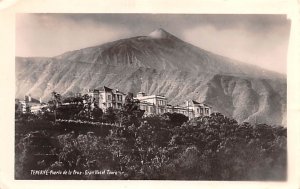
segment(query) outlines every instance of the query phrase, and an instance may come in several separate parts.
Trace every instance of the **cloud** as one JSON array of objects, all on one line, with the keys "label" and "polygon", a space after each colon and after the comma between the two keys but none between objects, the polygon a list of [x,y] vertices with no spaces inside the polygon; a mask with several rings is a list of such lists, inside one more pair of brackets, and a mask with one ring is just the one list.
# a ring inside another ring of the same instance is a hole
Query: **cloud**
[{"label": "cloud", "polygon": [[272,30],[261,30],[256,32],[249,30],[243,24],[236,27],[218,29],[218,28],[212,25],[204,25],[188,29],[183,32],[183,40],[202,48],[218,54],[222,55],[248,63],[255,64],[267,69],[283,73],[286,73],[286,58],[288,42],[288,35],[286,33],[287,29],[283,26],[274,27]]},{"label": "cloud", "polygon": [[16,56],[53,56],[61,54],[67,51],[79,49],[86,47],[98,45],[123,38],[146,35],[157,28],[163,28],[174,35],[184,40],[202,48],[225,56],[261,66],[265,68],[277,71],[282,73],[286,73],[286,59],[288,40],[290,28],[290,22],[286,19],[286,15],[236,15],[204,14],[84,14],[68,13],[48,14],[18,14],[16,25]]},{"label": "cloud", "polygon": [[78,21],[65,18],[61,18],[51,15],[46,14],[42,15],[23,14],[21,15],[17,15],[16,40],[16,54],[19,56],[54,56],[64,52],[100,44],[128,36],[130,32],[125,28],[98,22],[98,23],[88,20],[84,20]]}]

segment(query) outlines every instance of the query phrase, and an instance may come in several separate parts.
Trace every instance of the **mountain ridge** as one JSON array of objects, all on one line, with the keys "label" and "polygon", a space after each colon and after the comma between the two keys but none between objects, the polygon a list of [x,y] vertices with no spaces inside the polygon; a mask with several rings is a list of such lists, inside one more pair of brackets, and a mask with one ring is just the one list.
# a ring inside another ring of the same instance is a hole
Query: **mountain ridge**
[{"label": "mountain ridge", "polygon": [[[173,35],[161,28],[158,28],[147,35],[132,37],[116,40],[109,42],[93,46],[83,48],[74,50],[71,50],[55,56],[47,57],[24,57],[18,56],[15,58],[38,58],[40,59],[49,58],[68,59],[73,60],[69,58],[70,54],[79,53],[86,50],[93,49],[102,49],[99,47],[107,46],[111,46],[115,45],[115,43],[125,42],[129,40],[139,39],[143,38],[148,39],[146,38],[156,39],[151,37],[151,33],[156,32],[158,31],[164,33],[161,35],[166,35],[169,37],[161,37],[164,38],[171,38],[171,39],[186,43],[194,49],[204,51],[204,52],[212,55],[222,59],[225,59],[230,62],[234,62],[237,64],[242,64],[248,67],[256,68],[257,69],[261,69],[265,71],[276,75],[276,77],[280,77],[285,78],[286,74],[281,73],[266,69],[255,65],[231,58],[211,52],[194,45],[189,43],[185,42]],[[95,62],[87,61],[83,61],[81,62],[92,63],[97,63]],[[223,73],[226,74],[233,74],[229,72],[227,73]],[[160,38],[155,38],[158,39],[162,39]]]},{"label": "mountain ridge", "polygon": [[[265,74],[269,75],[273,75],[275,77],[280,77],[282,78],[287,77],[283,74],[279,73],[269,70],[264,69],[257,66],[252,65],[248,63],[243,63],[240,61],[220,55],[211,52],[185,42],[176,37],[172,37],[172,42],[175,43],[184,43],[184,47],[187,47],[188,47],[190,51],[196,51],[201,50],[203,54],[207,54],[214,57],[214,59],[222,59],[222,61],[226,60],[227,64],[232,64],[237,65],[241,67],[245,67],[246,68],[242,68],[244,74],[248,73],[248,69],[253,70],[254,75],[257,71],[259,73],[254,76],[258,76],[260,77],[264,75]],[[57,56],[54,57],[59,58],[73,60],[79,61],[78,60],[85,62],[99,63],[96,59],[82,60],[78,57],[80,53],[81,54],[88,54],[89,52],[87,51],[91,50],[95,51],[96,54],[101,54],[106,50],[112,46],[121,45],[125,45],[122,43],[126,43],[129,41],[150,40],[150,42],[154,38],[152,38],[148,36],[138,36],[136,37],[132,37],[118,40],[111,42],[105,43],[101,45],[94,46],[81,49],[67,52]],[[231,72],[230,73],[230,69],[227,69],[227,73],[223,71],[222,73],[227,74],[235,74]],[[95,55],[90,52],[89,58],[97,56]],[[226,66],[218,70],[225,70]],[[211,69],[212,72],[215,73],[215,69]],[[75,53],[77,57],[72,57]],[[148,66],[142,65],[145,67],[149,67],[149,63]],[[192,66],[190,67],[195,67],[195,65],[190,65]],[[192,71],[195,69],[191,69],[188,71]],[[197,72],[199,72],[199,69],[196,69]],[[138,64],[138,66],[143,66],[140,64]],[[216,63],[219,60],[215,60]],[[215,68],[216,66],[217,65],[212,66]],[[157,70],[160,67],[156,67]],[[174,42],[174,38],[175,38],[176,41]],[[205,71],[208,72],[207,68]],[[158,39],[154,39],[154,42],[156,40]],[[128,47],[128,44],[124,44],[127,45]],[[130,43],[129,46],[130,48]],[[236,74],[237,72],[234,73]],[[269,77],[271,76],[266,76]]]},{"label": "mountain ridge", "polygon": [[16,78],[17,84],[16,97],[21,97],[29,93],[38,95],[47,100],[53,90],[66,95],[78,92],[83,92],[90,88],[98,88],[104,85],[127,92],[137,92],[141,91],[151,94],[163,93],[168,97],[171,104],[180,103],[187,99],[209,103],[216,110],[239,121],[262,122],[273,124],[285,124],[286,102],[286,77],[281,74],[266,70],[247,64],[243,64],[238,61],[212,53],[185,42],[162,29],[158,29],[146,36],[140,36],[122,39],[100,45],[67,52],[57,56],[47,58],[28,58],[16,57]]}]

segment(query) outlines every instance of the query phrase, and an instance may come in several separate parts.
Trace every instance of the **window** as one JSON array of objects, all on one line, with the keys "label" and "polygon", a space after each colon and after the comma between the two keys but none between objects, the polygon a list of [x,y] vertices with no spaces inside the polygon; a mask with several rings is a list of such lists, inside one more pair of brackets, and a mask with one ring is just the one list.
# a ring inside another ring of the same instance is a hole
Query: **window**
[{"label": "window", "polygon": [[117,95],[117,99],[118,101],[122,101],[122,95]]},{"label": "window", "polygon": [[157,101],[158,105],[165,105],[167,103],[163,100],[159,100]]},{"label": "window", "polygon": [[112,100],[112,96],[110,95],[107,96],[108,100]]},{"label": "window", "polygon": [[207,107],[205,110],[206,114],[209,114],[209,109]]},{"label": "window", "polygon": [[153,113],[153,107],[149,107],[149,112],[152,113]]},{"label": "window", "polygon": [[197,113],[200,113],[200,111],[198,107],[197,109]]}]

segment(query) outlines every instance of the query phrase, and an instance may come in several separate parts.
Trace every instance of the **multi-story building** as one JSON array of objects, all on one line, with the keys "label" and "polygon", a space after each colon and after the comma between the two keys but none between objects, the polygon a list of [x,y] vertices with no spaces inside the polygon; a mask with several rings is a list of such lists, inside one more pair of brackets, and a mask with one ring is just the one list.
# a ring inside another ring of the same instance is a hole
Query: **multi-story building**
[{"label": "multi-story building", "polygon": [[182,106],[176,105],[178,106],[174,106],[173,108],[173,112],[171,113],[179,113],[183,114],[188,117],[191,118],[195,117],[193,115],[193,110],[189,109],[188,107]]},{"label": "multi-story building", "polygon": [[94,102],[104,111],[111,107],[115,109],[121,109],[122,105],[126,102],[125,101],[126,94],[122,92],[117,89],[112,89],[105,86],[102,89],[104,90],[95,90],[97,89],[90,90],[89,89],[88,94],[91,98],[93,102]]},{"label": "multi-story building", "polygon": [[167,112],[167,99],[165,96],[159,95],[154,95],[146,96],[146,94],[142,92],[139,92],[137,95],[136,100],[137,98],[140,102],[140,108],[143,110],[145,110],[145,114],[147,115],[152,114],[162,114]]},{"label": "multi-story building", "polygon": [[197,102],[193,100],[187,100],[185,104],[187,109],[192,110],[192,115],[190,116],[194,117],[205,116],[209,116],[212,112],[211,107],[206,104]]},{"label": "multi-story building", "polygon": [[155,105],[152,103],[151,103],[144,101],[140,101],[140,105],[139,103],[140,109],[145,111],[144,114],[145,116],[153,114],[155,114],[156,110],[155,112]]},{"label": "multi-story building", "polygon": [[[144,116],[153,114],[174,113],[180,113],[185,115],[190,118],[202,116],[209,116],[212,112],[212,108],[206,104],[197,102],[193,100],[187,100],[183,105],[179,106],[180,105],[173,106],[167,103],[168,101],[166,97],[162,95],[147,95],[143,92],[139,92],[135,98],[140,101],[139,105],[141,110],[145,110]],[[105,86],[100,90],[96,89],[88,90],[88,96],[90,97],[91,101],[98,105],[103,111],[106,111],[108,108],[121,109],[123,104],[125,103],[126,94],[122,92],[117,89],[112,89]],[[25,113],[29,110],[33,113],[39,112],[46,104],[41,102],[41,98],[40,100],[34,99],[29,95],[23,100],[17,100],[16,98],[16,103],[18,106],[16,110],[17,111]],[[77,97],[82,95],[79,92],[76,96]]]},{"label": "multi-story building", "polygon": [[207,116],[211,114],[211,107],[205,104],[201,103],[191,100],[187,100],[184,105],[180,106],[179,105],[175,106],[174,106],[167,104],[167,99],[165,96],[159,95],[151,95],[147,96],[145,93],[141,92],[140,91],[137,95],[136,100],[137,98],[140,102],[140,109],[145,111],[144,115],[157,114],[161,114],[169,112],[170,113],[180,113],[185,115],[190,118],[192,118],[202,116]]},{"label": "multi-story building", "polygon": [[16,111],[23,113],[29,112],[33,113],[37,113],[40,112],[43,107],[46,107],[46,104],[42,102],[41,98],[38,100],[34,98],[32,98],[30,94],[29,95],[25,95],[25,96],[24,100],[20,100],[16,99],[16,103],[18,106],[17,110]]},{"label": "multi-story building", "polygon": [[89,89],[87,94],[88,94],[91,99],[91,101],[95,103],[99,106],[100,91],[96,89]]}]

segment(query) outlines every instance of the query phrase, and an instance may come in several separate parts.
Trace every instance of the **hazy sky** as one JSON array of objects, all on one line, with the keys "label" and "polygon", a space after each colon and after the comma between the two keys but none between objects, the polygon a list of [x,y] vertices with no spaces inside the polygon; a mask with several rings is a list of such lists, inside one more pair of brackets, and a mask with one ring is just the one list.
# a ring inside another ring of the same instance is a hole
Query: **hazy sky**
[{"label": "hazy sky", "polygon": [[286,73],[286,61],[290,27],[290,21],[286,19],[286,15],[207,15],[195,14],[191,15],[175,14],[17,14],[16,19],[16,56],[53,56],[61,54],[68,51],[96,45],[124,38],[147,35],[157,28],[162,28],[181,39],[206,50],[235,59],[245,62],[258,65],[262,67],[282,73]]}]

